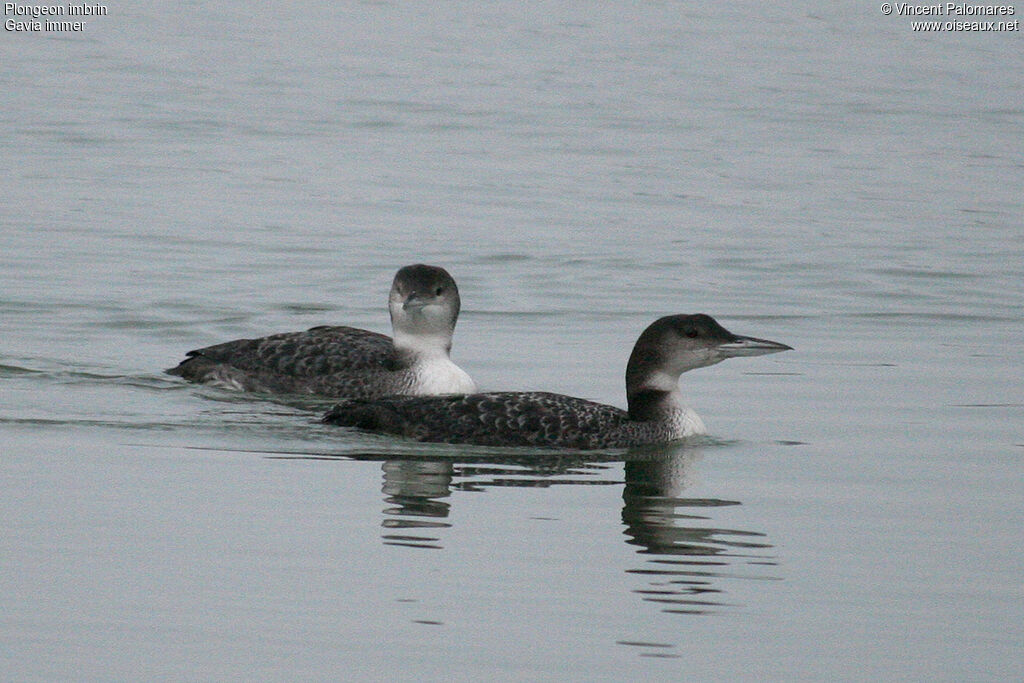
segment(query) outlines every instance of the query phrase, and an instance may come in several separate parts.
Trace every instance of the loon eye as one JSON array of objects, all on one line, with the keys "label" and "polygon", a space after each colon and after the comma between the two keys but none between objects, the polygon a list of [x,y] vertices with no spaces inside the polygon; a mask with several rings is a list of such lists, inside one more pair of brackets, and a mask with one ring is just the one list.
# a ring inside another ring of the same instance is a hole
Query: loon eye
[{"label": "loon eye", "polygon": [[689,338],[698,338],[699,334],[698,330],[694,328],[689,328],[684,331],[685,336]]},{"label": "loon eye", "polygon": [[438,286],[435,291],[435,296],[439,296],[443,293],[444,289],[442,286]]}]

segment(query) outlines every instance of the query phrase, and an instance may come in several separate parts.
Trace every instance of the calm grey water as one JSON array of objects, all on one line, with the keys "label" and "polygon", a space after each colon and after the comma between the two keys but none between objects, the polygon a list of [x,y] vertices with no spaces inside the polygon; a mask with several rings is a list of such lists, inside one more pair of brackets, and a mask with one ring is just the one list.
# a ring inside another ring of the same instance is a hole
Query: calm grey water
[{"label": "calm grey water", "polygon": [[[0,676],[6,680],[250,679],[451,680],[1010,680],[1024,677],[1024,350],[1024,51],[1020,33],[913,32],[909,17],[885,16],[870,2],[809,9],[797,3],[723,5],[566,3],[319,3],[261,6],[229,2],[116,4],[78,33],[5,32],[0,41],[0,185],[4,198],[0,231]],[[338,322],[387,332],[386,292],[395,269],[417,261],[446,266],[461,285],[464,303],[453,356],[486,389],[546,389],[624,405],[624,360],[641,329],[662,314],[707,311],[735,332],[788,342],[796,351],[727,363],[683,376],[683,389],[712,432],[701,441],[636,453],[555,454],[417,445],[323,427],[314,411],[186,384],[160,373],[190,349],[219,341]]]}]

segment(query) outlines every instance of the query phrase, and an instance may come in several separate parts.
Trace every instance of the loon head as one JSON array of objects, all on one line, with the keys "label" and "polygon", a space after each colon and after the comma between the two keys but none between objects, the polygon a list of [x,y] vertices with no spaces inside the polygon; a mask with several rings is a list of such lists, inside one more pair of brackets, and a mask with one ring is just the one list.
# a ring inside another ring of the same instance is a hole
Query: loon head
[{"label": "loon head", "polygon": [[446,270],[440,267],[417,264],[403,267],[396,273],[389,296],[389,308],[396,348],[418,353],[443,351],[446,355],[450,351],[452,336],[461,306],[461,301],[456,283]]},{"label": "loon head", "polygon": [[675,392],[680,374],[686,371],[715,364],[731,357],[763,355],[793,349],[788,345],[768,340],[734,334],[723,327],[713,317],[703,314],[665,316],[647,327],[637,340],[627,366],[626,381],[628,395],[647,390]]}]

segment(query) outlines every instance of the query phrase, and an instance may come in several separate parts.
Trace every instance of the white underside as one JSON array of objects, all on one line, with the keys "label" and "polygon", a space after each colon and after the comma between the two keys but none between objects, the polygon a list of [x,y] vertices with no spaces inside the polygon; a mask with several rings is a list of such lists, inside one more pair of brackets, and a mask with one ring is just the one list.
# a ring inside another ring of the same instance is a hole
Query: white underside
[{"label": "white underside", "polygon": [[475,393],[476,385],[467,373],[446,357],[434,357],[417,362],[413,369],[416,379],[413,389],[413,393],[422,395],[437,394],[456,394]]}]

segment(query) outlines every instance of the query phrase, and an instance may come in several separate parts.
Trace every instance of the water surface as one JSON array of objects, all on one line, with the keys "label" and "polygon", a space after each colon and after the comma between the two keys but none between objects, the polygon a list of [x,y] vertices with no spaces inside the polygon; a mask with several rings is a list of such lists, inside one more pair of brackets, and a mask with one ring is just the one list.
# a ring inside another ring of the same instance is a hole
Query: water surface
[{"label": "water surface", "polygon": [[[661,2],[620,10],[596,3],[487,8],[460,2],[429,9],[388,3],[252,9],[229,1],[114,8],[79,34],[5,34],[0,49],[2,182],[0,474],[0,671],[13,680],[180,678],[467,680],[797,679],[1014,680],[1024,674],[1024,586],[1021,582],[1024,244],[1020,239],[1024,180],[1024,60],[1019,33],[919,33],[873,6],[808,10],[791,4],[697,9]],[[683,376],[683,390],[710,427],[709,438],[640,452],[546,453],[419,445],[325,427],[314,409],[188,385],[161,373],[192,347],[334,322],[387,332],[386,291],[396,268],[416,261],[448,267],[464,295],[453,357],[486,389],[544,389],[624,405],[623,365],[639,332],[661,314],[709,312],[732,331],[787,342],[795,352],[728,362]]]}]

